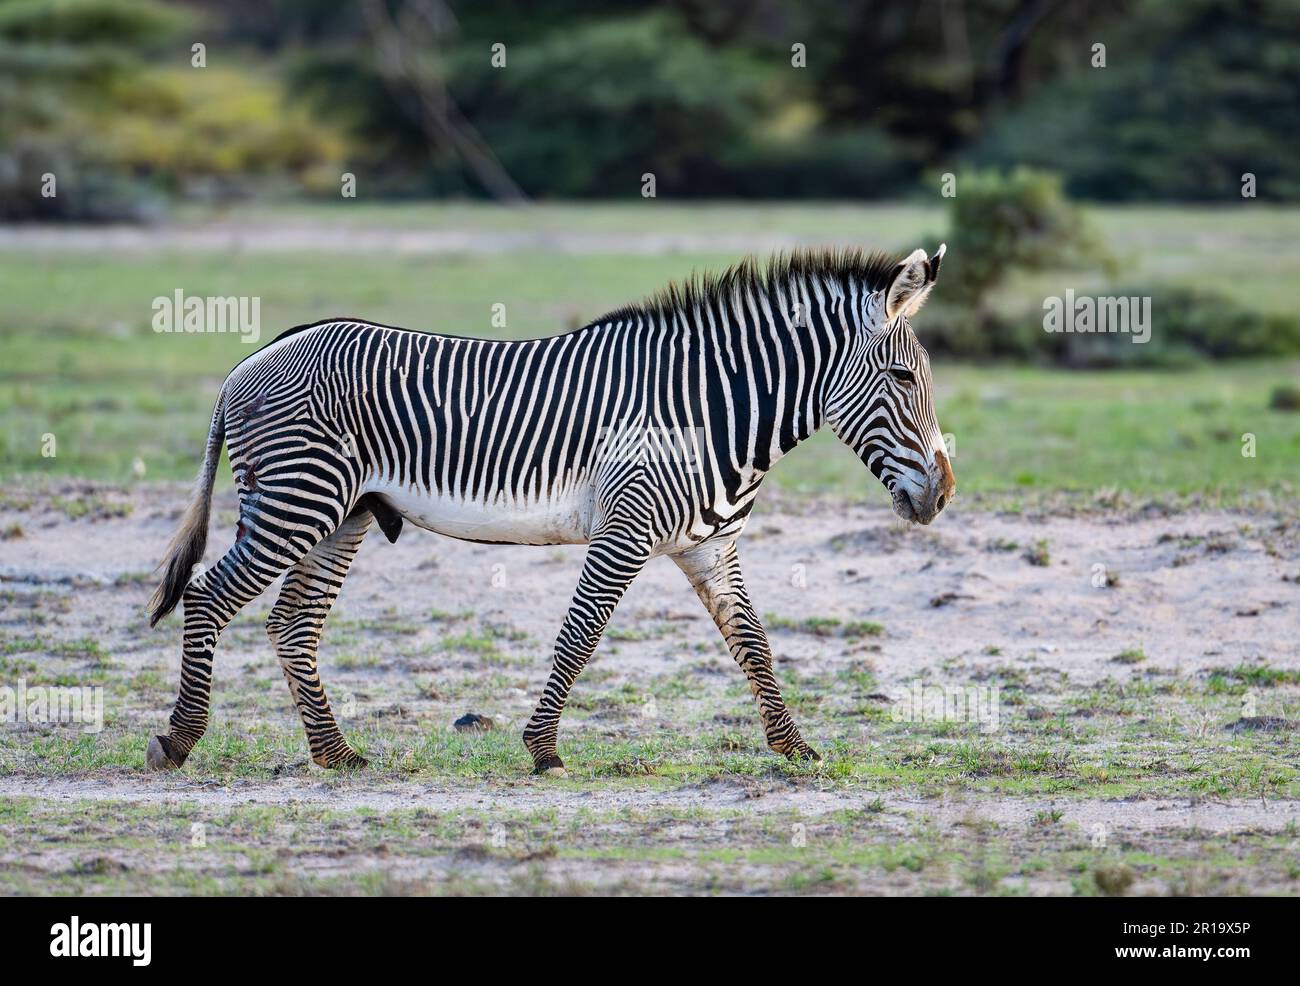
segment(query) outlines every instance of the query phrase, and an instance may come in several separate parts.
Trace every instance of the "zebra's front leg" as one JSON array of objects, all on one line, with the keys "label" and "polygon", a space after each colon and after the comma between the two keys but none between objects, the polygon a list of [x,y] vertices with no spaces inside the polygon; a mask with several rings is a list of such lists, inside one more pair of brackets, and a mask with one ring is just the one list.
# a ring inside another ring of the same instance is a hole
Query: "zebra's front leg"
[{"label": "zebra's front leg", "polygon": [[606,531],[591,541],[577,589],[556,642],[553,668],[539,703],[524,731],[523,741],[534,762],[534,773],[564,777],[565,766],[557,753],[557,733],[559,721],[572,685],[592,654],[614,609],[628,586],[641,571],[650,555],[649,539],[625,532]]},{"label": "zebra's front leg", "polygon": [[337,531],[319,543],[289,571],[265,626],[274,645],[292,698],[303,721],[313,762],[325,768],[364,767],[369,763],[352,749],[338,727],[319,676],[317,654],[322,628],[373,518],[366,508],[357,508]]},{"label": "zebra's front leg", "polygon": [[687,576],[718,627],[731,654],[746,676],[758,706],[768,747],[792,760],[820,760],[817,753],[804,741],[785,704],[773,671],[771,649],[767,635],[753,607],[744,583],[735,543],[721,545],[705,544],[674,556],[674,560]]}]

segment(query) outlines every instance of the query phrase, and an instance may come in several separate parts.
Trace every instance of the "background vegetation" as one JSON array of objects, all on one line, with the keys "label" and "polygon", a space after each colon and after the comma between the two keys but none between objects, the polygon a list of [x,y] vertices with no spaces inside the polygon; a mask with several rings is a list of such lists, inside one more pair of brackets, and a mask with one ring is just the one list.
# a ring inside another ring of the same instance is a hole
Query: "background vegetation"
[{"label": "background vegetation", "polygon": [[[5,328],[5,361],[0,367],[0,455],[4,476],[39,473],[134,481],[137,458],[150,478],[188,478],[197,466],[214,396],[226,371],[253,349],[234,335],[158,335],[150,327],[150,299],[183,287],[194,295],[248,294],[260,297],[263,341],[292,324],[333,316],[362,315],[382,322],[485,336],[531,337],[583,323],[692,270],[734,262],[735,250],[703,246],[691,252],[635,252],[649,228],[661,237],[724,229],[746,238],[804,235],[868,240],[901,251],[933,234],[948,235],[946,213],[938,208],[905,207],[815,207],[539,206],[507,222],[492,205],[340,205],[242,208],[226,214],[226,224],[254,240],[272,230],[299,229],[304,241],[353,238],[370,231],[530,236],[545,244],[550,236],[579,233],[622,248],[567,252],[534,245],[486,255],[294,250],[256,254],[225,246],[208,249],[74,250],[7,254],[0,266],[0,322]],[[933,352],[940,423],[956,437],[957,467],[963,492],[1127,489],[1141,494],[1211,492],[1232,498],[1254,490],[1293,491],[1300,454],[1300,413],[1270,404],[1274,391],[1297,379],[1294,359],[1207,364],[1198,369],[1138,368],[1100,371],[997,364],[963,365],[939,349],[943,313],[962,309],[947,296],[958,291],[957,269],[914,323]],[[1239,209],[1091,209],[1088,219],[1105,239],[1126,244],[1134,269],[1180,293],[1208,283],[1223,283],[1225,304],[1258,322],[1290,312],[1300,259],[1300,210],[1273,210],[1265,218]],[[775,469],[773,482],[803,492],[830,491],[857,498],[874,494],[860,464],[827,434]],[[989,304],[1009,325],[1026,325],[1025,302],[1074,283],[1081,292],[1105,283],[1102,269],[1072,274],[1018,269],[1000,285]],[[1212,228],[1226,240],[1258,238],[1270,264],[1252,267],[1249,256],[1223,258],[1216,242],[1188,238],[1186,230]],[[43,458],[41,435],[58,435],[58,457]],[[1256,434],[1258,457],[1242,458],[1241,437]],[[506,327],[493,326],[492,305],[505,304]],[[989,343],[977,326],[972,346]]]},{"label": "background vegetation", "polygon": [[[1300,7],[1291,2],[986,0],[630,3],[271,0],[0,0],[0,218],[54,222],[145,221],[160,237],[125,251],[71,233],[38,250],[27,226],[0,237],[0,453],[4,476],[44,471],[112,478],[178,476],[191,472],[218,380],[249,349],[232,337],[158,337],[149,328],[152,298],[174,293],[260,297],[264,339],[291,325],[341,314],[467,334],[529,336],[574,326],[698,269],[793,243],[854,244],[899,251],[949,242],[943,285],[916,323],[939,368],[941,421],[960,439],[964,489],[1293,490],[1300,429],[1295,382],[1300,343],[1295,153]],[[1043,331],[1043,301],[1067,291],[1151,298],[1152,342],[1134,346],[1126,335],[1053,335]],[[860,489],[860,468],[827,439],[785,480],[802,488]],[[449,236],[453,246],[349,250],[353,234],[395,243],[405,234]],[[217,230],[220,235],[181,248],[165,231]],[[242,243],[283,235],[286,248],[244,251]],[[1243,433],[1259,436],[1259,458],[1240,456]],[[41,455],[44,433],[61,436],[58,458]],[[504,329],[488,320],[495,302],[511,313]],[[340,197],[343,175],[356,176],[357,197]],[[43,175],[58,177],[58,196],[41,195]],[[643,175],[656,176],[656,198],[642,197]],[[1254,175],[1256,198],[1241,195],[1244,174]]]},{"label": "background vegetation", "polygon": [[[943,170],[1030,165],[1058,171],[1068,194],[1102,200],[1224,200],[1238,196],[1243,172],[1256,175],[1259,198],[1276,201],[1300,197],[1300,166],[1292,147],[1300,125],[1300,7],[1291,0],[924,0],[806,0],[800,3],[694,0],[639,4],[624,0],[448,3],[441,0],[196,0],[3,0],[0,4],[0,158],[9,177],[4,212],[93,215],[145,209],[159,194],[230,197],[285,187],[307,194],[335,195],[341,165],[366,178],[366,196],[621,197],[634,193],[644,173],[655,173],[661,196],[702,198],[879,198],[918,194]],[[69,176],[58,204],[31,196],[28,176],[58,167]],[[207,45],[206,69],[192,69],[192,44]],[[503,45],[504,66],[492,62],[493,45]]]}]

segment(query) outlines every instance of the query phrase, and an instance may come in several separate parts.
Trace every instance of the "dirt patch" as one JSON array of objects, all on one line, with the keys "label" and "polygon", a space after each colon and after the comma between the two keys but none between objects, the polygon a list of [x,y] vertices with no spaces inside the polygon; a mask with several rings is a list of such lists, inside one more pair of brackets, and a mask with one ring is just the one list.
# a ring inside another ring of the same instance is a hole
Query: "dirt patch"
[{"label": "dirt patch", "polygon": [[[1062,822],[1143,833],[1164,829],[1194,829],[1216,834],[1247,828],[1283,832],[1300,822],[1300,800],[1260,801],[1189,799],[1125,799],[1103,800],[959,797],[934,799],[841,790],[769,789],[756,796],[751,786],[722,782],[665,790],[631,789],[599,791],[600,808],[611,811],[656,811],[695,808],[744,811],[755,816],[794,814],[811,818],[862,809],[867,800],[882,817],[902,821],[922,819],[950,825],[980,820],[1007,826],[1031,825],[1041,814],[1057,812]],[[592,810],[591,791],[559,788],[540,778],[487,790],[475,785],[375,785],[356,780],[327,784],[298,777],[272,783],[244,781],[226,785],[160,776],[110,780],[81,778],[43,780],[36,791],[30,781],[17,777],[0,777],[0,798],[38,795],[43,801],[78,803],[115,802],[163,806],[190,805],[216,811],[252,805],[295,806],[382,811],[421,808],[436,812],[479,811],[506,814],[551,810],[570,815]],[[627,766],[623,776],[640,776],[646,771]]]},{"label": "dirt patch", "polygon": [[[1041,657],[1043,664],[1083,682],[1117,673],[1107,662],[1117,653],[1139,644],[1148,658],[1135,674],[1157,669],[1182,671],[1261,658],[1281,667],[1300,668],[1300,641],[1293,632],[1300,599],[1286,576],[1300,559],[1300,527],[1274,524],[1269,518],[1222,512],[1139,518],[1031,518],[954,509],[929,528],[906,526],[885,509],[860,507],[775,512],[761,503],[740,547],[746,579],[759,610],[776,615],[880,622],[890,642],[877,659],[885,681],[922,673],[953,652],[953,641]],[[389,620],[425,621],[430,611],[469,611],[549,640],[561,622],[580,568],[583,548],[472,545],[413,530],[395,546],[373,533],[362,547],[331,620],[382,613]],[[73,521],[28,499],[29,511],[0,510],[0,527],[22,522],[30,535],[4,543],[0,582],[61,593],[83,585],[122,585],[123,592],[80,597],[85,627],[136,622],[148,590],[148,574],[157,563],[188,493],[182,485],[137,487],[127,516],[102,515]],[[632,586],[612,620],[615,631],[658,622],[688,626],[705,621],[680,573],[668,559],[655,559]],[[230,491],[216,496],[209,562],[232,538],[236,503]],[[618,674],[662,667],[663,659],[626,639],[618,640]],[[777,648],[782,657],[813,669],[824,649],[800,635],[782,635]],[[1029,565],[1015,549],[1042,543],[1051,547],[1048,566]],[[263,612],[273,600],[274,588],[244,611]],[[972,655],[969,661],[995,665],[997,655]]]}]

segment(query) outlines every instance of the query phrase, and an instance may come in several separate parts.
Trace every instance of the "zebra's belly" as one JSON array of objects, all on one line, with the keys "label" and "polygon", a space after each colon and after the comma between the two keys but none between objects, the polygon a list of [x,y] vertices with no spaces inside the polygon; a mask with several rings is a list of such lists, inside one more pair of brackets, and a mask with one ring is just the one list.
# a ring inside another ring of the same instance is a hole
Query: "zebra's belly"
[{"label": "zebra's belly", "polygon": [[463,540],[512,544],[577,544],[589,541],[591,511],[589,498],[576,495],[523,503],[502,500],[490,502],[472,500],[437,491],[376,485],[367,490],[383,496],[403,518],[417,526]]}]

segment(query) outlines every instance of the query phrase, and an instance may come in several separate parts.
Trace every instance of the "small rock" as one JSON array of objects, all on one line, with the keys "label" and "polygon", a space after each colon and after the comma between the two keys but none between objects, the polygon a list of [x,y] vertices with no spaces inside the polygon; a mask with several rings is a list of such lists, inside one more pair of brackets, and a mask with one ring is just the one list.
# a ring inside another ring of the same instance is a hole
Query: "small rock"
[{"label": "small rock", "polygon": [[454,729],[459,732],[485,732],[493,729],[493,721],[489,718],[476,713],[468,713],[454,721]]},{"label": "small rock", "polygon": [[973,598],[972,596],[948,591],[932,597],[929,601],[930,607],[939,608],[947,605],[950,603],[960,599],[969,599]]}]

